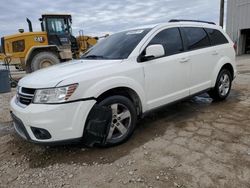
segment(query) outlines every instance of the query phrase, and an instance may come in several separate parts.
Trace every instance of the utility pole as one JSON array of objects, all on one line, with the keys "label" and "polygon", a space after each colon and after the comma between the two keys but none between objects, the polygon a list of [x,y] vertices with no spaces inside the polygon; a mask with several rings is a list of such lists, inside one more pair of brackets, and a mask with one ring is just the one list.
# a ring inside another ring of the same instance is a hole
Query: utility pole
[{"label": "utility pole", "polygon": [[224,12],[225,0],[221,0],[220,3],[220,26],[223,27],[224,25]]}]

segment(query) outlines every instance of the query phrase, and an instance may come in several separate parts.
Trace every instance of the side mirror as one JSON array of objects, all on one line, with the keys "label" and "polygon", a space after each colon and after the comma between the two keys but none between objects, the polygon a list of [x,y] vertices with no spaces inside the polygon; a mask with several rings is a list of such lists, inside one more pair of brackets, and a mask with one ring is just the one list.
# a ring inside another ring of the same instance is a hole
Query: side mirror
[{"label": "side mirror", "polygon": [[145,54],[143,55],[141,55],[140,60],[141,62],[149,60],[156,58],[157,58],[161,57],[165,55],[165,51],[163,45],[159,44],[154,44],[156,45],[151,45],[146,48],[145,50]]}]

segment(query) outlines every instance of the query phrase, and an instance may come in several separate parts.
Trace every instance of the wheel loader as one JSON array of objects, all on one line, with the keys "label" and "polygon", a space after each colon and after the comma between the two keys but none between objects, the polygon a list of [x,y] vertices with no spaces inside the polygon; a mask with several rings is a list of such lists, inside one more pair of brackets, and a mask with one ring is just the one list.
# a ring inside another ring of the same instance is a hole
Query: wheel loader
[{"label": "wheel loader", "polygon": [[15,65],[17,69],[22,69],[29,73],[37,70],[43,68],[56,64],[70,60],[73,58],[79,58],[82,53],[83,53],[92,46],[96,44],[99,38],[105,37],[109,35],[107,35],[100,37],[96,37],[84,36],[82,31],[79,32],[79,36],[76,37],[72,35],[72,18],[70,14],[43,14],[39,20],[41,25],[41,31],[37,32],[33,32],[32,23],[27,17],[29,32],[24,32],[24,29],[19,29],[19,33],[17,34],[1,37],[0,61],[4,59],[7,56],[12,58],[10,64]]}]

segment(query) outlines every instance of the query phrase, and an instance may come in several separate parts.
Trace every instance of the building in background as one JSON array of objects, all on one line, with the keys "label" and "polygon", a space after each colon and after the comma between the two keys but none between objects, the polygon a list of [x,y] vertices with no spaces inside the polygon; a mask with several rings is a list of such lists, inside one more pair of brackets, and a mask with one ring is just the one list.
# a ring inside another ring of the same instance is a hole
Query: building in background
[{"label": "building in background", "polygon": [[246,54],[250,54],[250,0],[228,0],[227,3],[227,13],[226,26],[226,30],[229,35],[234,42],[236,42],[237,46],[237,54],[239,55]]}]

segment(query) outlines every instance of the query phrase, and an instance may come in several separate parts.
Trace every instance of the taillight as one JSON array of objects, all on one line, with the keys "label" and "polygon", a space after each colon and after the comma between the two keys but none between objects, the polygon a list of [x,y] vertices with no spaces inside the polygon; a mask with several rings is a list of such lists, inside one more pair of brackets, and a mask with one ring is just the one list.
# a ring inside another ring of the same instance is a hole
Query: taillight
[{"label": "taillight", "polygon": [[237,43],[234,43],[233,47],[236,53],[237,49]]}]

